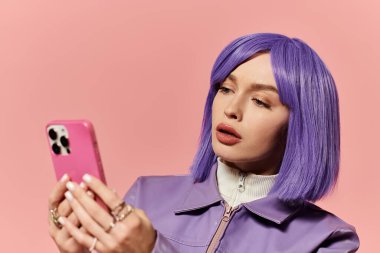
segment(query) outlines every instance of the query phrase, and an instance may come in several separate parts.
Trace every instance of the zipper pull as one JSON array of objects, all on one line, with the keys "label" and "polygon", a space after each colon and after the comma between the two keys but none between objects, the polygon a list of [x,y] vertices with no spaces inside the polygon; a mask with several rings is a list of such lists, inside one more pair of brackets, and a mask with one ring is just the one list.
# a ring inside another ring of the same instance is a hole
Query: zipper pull
[{"label": "zipper pull", "polygon": [[226,202],[225,206],[225,210],[222,220],[226,222],[229,221],[232,211],[233,207],[228,205]]},{"label": "zipper pull", "polygon": [[245,173],[240,172],[239,182],[238,184],[238,188],[239,192],[244,192],[245,188],[245,180],[246,176]]}]

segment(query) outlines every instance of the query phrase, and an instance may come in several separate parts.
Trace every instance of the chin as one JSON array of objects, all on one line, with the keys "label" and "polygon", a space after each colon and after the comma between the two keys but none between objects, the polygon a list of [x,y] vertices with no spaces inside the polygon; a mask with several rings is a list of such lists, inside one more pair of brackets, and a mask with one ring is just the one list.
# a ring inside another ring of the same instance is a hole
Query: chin
[{"label": "chin", "polygon": [[244,157],[241,156],[241,152],[237,151],[233,151],[232,152],[231,147],[227,146],[223,147],[215,147],[214,149],[214,153],[223,160],[231,162],[238,162],[244,160]]},{"label": "chin", "polygon": [[213,145],[213,149],[216,156],[221,158],[222,160],[227,161],[232,163],[247,162],[261,161],[264,157],[261,155],[253,153],[245,154],[241,152],[242,151],[236,148],[234,151],[235,146],[226,146],[222,144],[218,143],[217,145]]}]

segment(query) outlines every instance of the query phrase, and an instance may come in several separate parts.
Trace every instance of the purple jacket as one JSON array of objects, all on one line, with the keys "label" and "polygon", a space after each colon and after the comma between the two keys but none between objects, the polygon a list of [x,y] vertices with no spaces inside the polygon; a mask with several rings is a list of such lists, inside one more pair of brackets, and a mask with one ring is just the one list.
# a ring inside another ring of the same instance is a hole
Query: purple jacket
[{"label": "purple jacket", "polygon": [[359,247],[359,239],[354,227],[332,214],[309,202],[296,206],[290,206],[281,201],[274,195],[243,204],[232,210],[223,200],[218,191],[216,176],[217,163],[215,163],[207,180],[201,183],[193,183],[191,175],[165,176],[142,176],[137,179],[125,196],[125,201],[144,211],[150,219],[157,231],[157,238],[153,253],[202,253],[206,252],[229,253],[245,253],[249,252],[262,253],[344,253],[355,252]]}]

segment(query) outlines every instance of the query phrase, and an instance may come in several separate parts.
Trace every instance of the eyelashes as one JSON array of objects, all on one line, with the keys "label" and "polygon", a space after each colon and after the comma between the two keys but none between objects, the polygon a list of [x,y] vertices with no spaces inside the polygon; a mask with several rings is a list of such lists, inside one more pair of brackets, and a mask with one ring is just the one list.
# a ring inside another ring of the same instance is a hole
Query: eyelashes
[{"label": "eyelashes", "polygon": [[266,108],[270,109],[270,106],[266,103],[265,103],[262,101],[256,98],[251,99],[254,101],[255,101],[258,106],[262,106]]},{"label": "eyelashes", "polygon": [[[252,100],[260,107],[264,107],[265,108],[270,109],[270,105],[257,98],[253,98]],[[223,86],[221,86],[218,88],[218,92],[219,91],[223,94],[227,94],[231,91],[230,89]]]},{"label": "eyelashes", "polygon": [[231,90],[225,87],[221,86],[217,89],[219,90],[224,94],[229,92]]}]

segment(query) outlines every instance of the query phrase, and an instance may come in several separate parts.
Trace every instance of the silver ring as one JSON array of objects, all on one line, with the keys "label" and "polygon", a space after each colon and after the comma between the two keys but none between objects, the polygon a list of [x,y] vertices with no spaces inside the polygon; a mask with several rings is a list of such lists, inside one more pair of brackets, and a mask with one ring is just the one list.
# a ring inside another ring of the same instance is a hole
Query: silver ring
[{"label": "silver ring", "polygon": [[90,248],[89,247],[89,251],[90,253],[95,250],[95,247],[98,240],[96,237],[94,237]]}]

